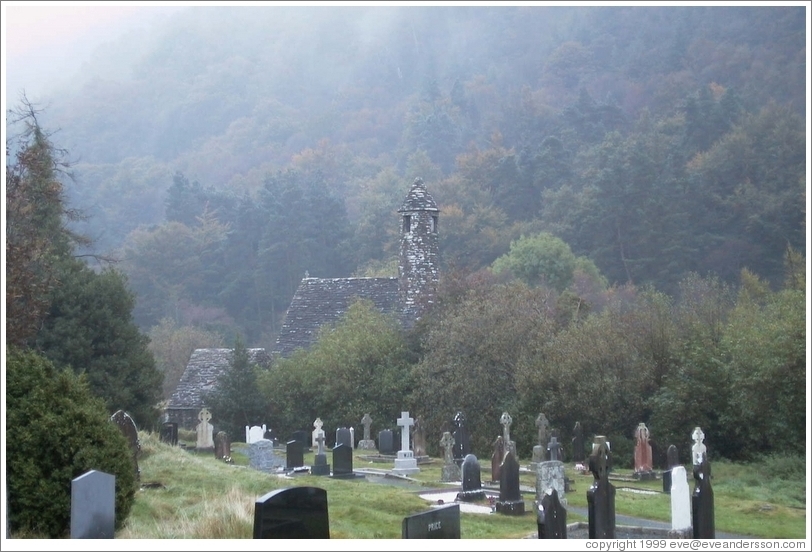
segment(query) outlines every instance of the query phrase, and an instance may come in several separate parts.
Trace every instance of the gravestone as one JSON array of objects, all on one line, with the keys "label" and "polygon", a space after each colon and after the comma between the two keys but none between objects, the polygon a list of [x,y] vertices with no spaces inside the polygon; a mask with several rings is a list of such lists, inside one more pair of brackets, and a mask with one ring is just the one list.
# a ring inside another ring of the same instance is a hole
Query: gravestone
[{"label": "gravestone", "polygon": [[425,429],[421,418],[417,417],[415,420],[412,440],[412,448],[415,458],[424,457],[426,456],[426,442]]},{"label": "gravestone", "polygon": [[272,491],[256,500],[253,533],[253,539],[330,539],[327,494],[325,490],[315,487],[293,487]]},{"label": "gravestone", "polygon": [[291,440],[294,440],[302,444],[302,450],[309,450],[308,439],[307,432],[303,430],[298,430],[293,432],[291,436]]},{"label": "gravestone", "polygon": [[562,461],[561,446],[558,442],[557,436],[553,435],[550,441],[547,446],[548,455],[547,455],[550,461]]},{"label": "gravestone", "polygon": [[264,472],[272,472],[277,470],[285,465],[285,460],[275,455],[273,442],[266,439],[260,439],[250,444],[248,448],[249,464],[251,468]]},{"label": "gravestone", "polygon": [[668,474],[671,509],[672,530],[674,538],[687,538],[689,534],[692,524],[691,513],[691,497],[685,468],[679,464],[677,450],[675,446],[671,445],[668,450],[667,455],[669,466]]},{"label": "gravestone", "polygon": [[351,448],[355,449],[355,432],[354,427],[351,426],[349,429],[350,437],[350,444]]},{"label": "gravestone", "polygon": [[402,523],[402,539],[460,539],[460,509],[458,504],[448,505],[405,517]]},{"label": "gravestone", "polygon": [[583,463],[585,460],[585,456],[583,432],[580,422],[579,421],[574,425],[572,442],[573,454],[572,461],[578,463]]},{"label": "gravestone", "polygon": [[372,419],[369,413],[365,413],[364,417],[360,420],[363,426],[363,439],[359,443],[359,449],[368,450],[375,450],[375,442],[371,438],[370,427],[373,420]]},{"label": "gravestone", "polygon": [[354,477],[353,468],[353,448],[348,444],[340,444],[333,448],[332,451],[333,466],[332,475],[335,478],[339,478]]},{"label": "gravestone", "polygon": [[246,435],[245,439],[247,444],[250,444],[263,439],[267,439],[266,435],[267,429],[265,423],[261,426],[245,426]]},{"label": "gravestone", "polygon": [[397,452],[397,456],[392,472],[397,474],[406,475],[413,474],[419,472],[414,454],[410,448],[409,438],[410,434],[409,428],[414,424],[414,421],[409,415],[408,411],[403,411],[400,418],[397,421],[398,426],[401,427],[401,449]]},{"label": "gravestone", "polygon": [[700,463],[693,466],[693,476],[695,480],[695,484],[692,501],[693,539],[715,539],[715,517],[713,492],[711,484],[711,468],[706,452],[702,457]]},{"label": "gravestone", "polygon": [[609,464],[611,453],[606,443],[605,436],[596,436],[592,453],[589,458],[589,469],[595,480],[587,492],[588,510],[589,539],[614,539],[616,523],[615,512],[615,487],[609,482],[607,465]]},{"label": "gravestone", "polygon": [[667,459],[668,469],[662,472],[663,492],[667,494],[671,493],[672,479],[672,469],[679,465],[678,452],[675,446],[673,444],[668,447],[666,455]]},{"label": "gravestone", "polygon": [[470,453],[471,448],[470,441],[470,436],[467,428],[465,415],[462,411],[458,411],[454,417],[454,429],[452,436],[454,439],[454,458],[457,463],[461,464],[466,456]]},{"label": "gravestone", "polygon": [[446,482],[461,481],[461,475],[460,466],[457,465],[453,457],[453,451],[454,439],[449,431],[445,431],[441,440],[440,441],[440,446],[443,452],[444,463],[441,470],[441,481]]},{"label": "gravestone", "polygon": [[304,466],[303,453],[304,447],[300,441],[294,439],[286,443],[286,470],[292,470],[295,468]]},{"label": "gravestone", "polygon": [[522,516],[525,512],[525,505],[520,491],[519,470],[519,465],[512,450],[508,450],[505,454],[505,457],[501,467],[500,494],[499,499],[496,503],[496,511],[503,514],[507,515]]},{"label": "gravestone", "polygon": [[500,435],[496,439],[493,444],[494,448],[491,459],[491,481],[496,482],[500,481],[501,473],[501,465],[505,455],[504,437]]},{"label": "gravestone", "polygon": [[391,429],[386,429],[379,432],[378,441],[378,449],[380,454],[387,455],[392,455],[395,453],[394,444],[394,435]]},{"label": "gravestone", "polygon": [[204,408],[199,412],[198,417],[199,422],[196,428],[197,435],[196,448],[199,449],[211,449],[214,447],[213,438],[213,426],[210,422],[212,417],[210,412]]},{"label": "gravestone", "polygon": [[335,447],[339,446],[344,444],[352,448],[351,444],[352,440],[351,435],[349,429],[345,427],[340,428],[336,429],[335,443]]},{"label": "gravestone", "polygon": [[538,464],[536,475],[536,501],[538,505],[544,496],[552,489],[556,490],[559,502],[560,500],[565,506],[567,502],[565,497],[566,485],[565,466],[563,462],[557,461],[546,461]]},{"label": "gravestone", "polygon": [[313,423],[315,429],[314,429],[312,433],[312,439],[311,446],[315,448],[317,447],[317,438],[325,433],[322,428],[323,426],[323,422],[318,416]]},{"label": "gravestone", "polygon": [[461,469],[462,491],[457,494],[457,500],[466,501],[470,501],[483,500],[486,496],[481,484],[481,471],[479,463],[475,455],[469,453],[463,461]]},{"label": "gravestone", "polygon": [[311,467],[310,472],[313,475],[330,475],[330,465],[327,461],[326,455],[324,451],[324,446],[325,436],[323,430],[316,439],[317,452],[314,458],[314,463]]},{"label": "gravestone", "polygon": [[500,423],[503,427],[503,438],[505,451],[512,451],[515,457],[517,454],[515,441],[510,439],[510,427],[512,423],[512,418],[508,412],[503,412],[500,418]]},{"label": "gravestone", "polygon": [[178,442],[178,424],[174,422],[166,422],[162,424],[160,436],[160,441],[169,444],[173,446],[177,446]]},{"label": "gravestone", "polygon": [[216,459],[231,462],[231,444],[230,439],[226,432],[220,431],[215,435],[214,442],[214,454]]},{"label": "gravestone", "polygon": [[540,413],[535,420],[535,424],[538,430],[538,443],[533,448],[531,467],[536,468],[538,463],[545,461],[547,459],[546,452],[546,447],[548,442],[549,432],[549,423],[544,413]]},{"label": "gravestone", "polygon": [[268,440],[273,442],[274,446],[278,446],[278,437],[275,431],[271,428],[270,428],[266,430],[265,429],[263,436],[264,439]]},{"label": "gravestone", "polygon": [[111,416],[111,420],[115,423],[127,439],[132,456],[134,465],[134,469],[136,477],[136,481],[140,481],[140,470],[137,459],[141,448],[136,424],[129,414],[122,410],[118,410]]},{"label": "gravestone", "polygon": [[635,431],[635,435],[636,443],[634,451],[634,477],[638,479],[645,480],[655,479],[655,475],[653,471],[652,450],[650,443],[650,433],[644,422],[640,422]]},{"label": "gravestone", "polygon": [[694,442],[692,449],[692,464],[695,466],[701,464],[702,460],[706,455],[707,451],[706,445],[704,443],[704,434],[700,427],[696,426],[692,433],[692,438]]},{"label": "gravestone", "polygon": [[71,480],[70,539],[114,539],[115,521],[115,476],[107,473],[95,470],[91,470]]},{"label": "gravestone", "polygon": [[567,539],[567,510],[559,500],[558,492],[554,489],[549,489],[544,495],[539,503],[539,507],[537,517],[538,535],[538,539]]}]

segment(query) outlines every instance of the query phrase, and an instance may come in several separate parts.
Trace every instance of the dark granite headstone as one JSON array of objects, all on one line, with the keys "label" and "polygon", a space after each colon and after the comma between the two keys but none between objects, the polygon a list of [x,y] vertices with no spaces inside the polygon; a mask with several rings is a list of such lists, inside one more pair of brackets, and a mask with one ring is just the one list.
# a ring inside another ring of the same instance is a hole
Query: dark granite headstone
[{"label": "dark granite headstone", "polygon": [[454,444],[453,453],[454,459],[459,463],[461,463],[471,451],[470,436],[466,423],[466,419],[464,413],[459,410],[454,417],[454,430],[452,434],[455,442]]},{"label": "dark granite headstone", "polygon": [[71,481],[70,532],[70,539],[114,539],[115,519],[115,476],[99,471],[91,470]]},{"label": "dark granite headstone", "polygon": [[552,487],[542,498],[539,506],[537,523],[538,527],[538,539],[567,539],[567,511],[560,502],[557,490]]},{"label": "dark granite headstone", "polygon": [[297,430],[292,433],[291,440],[299,441],[302,445],[302,450],[309,450],[308,439],[309,436],[308,433],[302,430]]},{"label": "dark granite headstone", "polygon": [[214,438],[214,454],[216,459],[221,460],[231,460],[231,444],[230,439],[227,433],[223,431],[219,431]]},{"label": "dark granite headstone", "polygon": [[405,517],[402,523],[402,539],[460,539],[460,510],[458,504],[454,504]]},{"label": "dark granite headstone", "polygon": [[275,445],[278,440],[278,436],[276,434],[273,429],[267,429],[264,433],[263,438],[272,442],[273,442]]},{"label": "dark granite headstone", "polygon": [[500,493],[499,501],[496,504],[496,511],[506,515],[523,515],[525,511],[525,507],[520,490],[519,475],[519,465],[512,451],[508,450],[505,455],[501,468]]},{"label": "dark granite headstone", "polygon": [[253,539],[330,539],[327,494],[325,490],[317,487],[293,487],[272,491],[259,498],[255,504]]},{"label": "dark granite headstone", "polygon": [[353,449],[347,444],[341,444],[332,449],[333,471],[333,477],[353,477]]},{"label": "dark granite headstone", "polygon": [[500,481],[501,473],[501,465],[505,456],[505,446],[503,437],[500,434],[493,443],[494,449],[491,459],[491,481],[495,482]]},{"label": "dark granite headstone", "polygon": [[345,427],[336,429],[336,434],[335,447],[344,444],[348,445],[352,448],[353,444],[352,441],[352,437],[349,429]]},{"label": "dark granite headstone", "polygon": [[707,454],[704,454],[702,461],[699,465],[694,465],[693,470],[693,476],[695,480],[695,486],[691,501],[692,511],[693,535],[693,539],[715,539],[715,520],[713,492],[711,484],[711,469]]},{"label": "dark granite headstone", "polygon": [[467,501],[483,500],[485,496],[481,483],[481,468],[476,456],[472,454],[467,454],[462,464],[462,490],[457,496],[458,500]]},{"label": "dark granite headstone", "polygon": [[300,441],[293,439],[295,440],[288,441],[286,445],[286,470],[291,470],[298,467],[302,467],[304,465],[303,452],[304,447]]},{"label": "dark granite headstone", "polygon": [[395,454],[394,443],[394,435],[391,429],[386,429],[379,432],[378,441],[378,449],[380,454],[389,455]]},{"label": "dark granite headstone", "polygon": [[672,468],[679,465],[678,452],[676,446],[672,444],[668,447],[667,454],[667,459],[668,469],[662,472],[663,492],[670,495],[672,480]]},{"label": "dark granite headstone", "polygon": [[111,420],[116,424],[125,436],[129,444],[132,455],[136,477],[136,481],[140,481],[140,470],[137,459],[141,448],[136,424],[129,414],[122,410],[118,410],[111,416]]},{"label": "dark granite headstone", "polygon": [[549,461],[562,461],[561,446],[558,442],[557,436],[553,435],[550,441],[547,446],[548,456]]},{"label": "dark granite headstone", "polygon": [[178,442],[178,424],[174,422],[166,422],[162,424],[160,436],[160,441],[169,444],[173,446],[177,446]]},{"label": "dark granite headstone", "polygon": [[615,538],[616,519],[615,514],[615,488],[609,481],[607,468],[611,455],[603,436],[595,436],[596,445],[589,459],[589,470],[593,473],[594,481],[587,493],[588,511],[589,539],[604,539]]},{"label": "dark granite headstone", "polygon": [[573,452],[573,462],[584,462],[585,456],[583,432],[580,422],[576,422],[573,432],[572,444]]}]

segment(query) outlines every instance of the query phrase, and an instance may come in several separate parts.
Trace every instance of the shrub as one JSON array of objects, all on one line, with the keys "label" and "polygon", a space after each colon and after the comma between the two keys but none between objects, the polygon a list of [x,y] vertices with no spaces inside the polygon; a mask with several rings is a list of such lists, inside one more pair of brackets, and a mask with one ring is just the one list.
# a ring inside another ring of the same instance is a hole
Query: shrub
[{"label": "shrub", "polygon": [[71,480],[92,469],[115,475],[116,528],[121,528],[133,504],[137,487],[132,455],[124,435],[110,420],[102,402],[92,395],[85,379],[67,370],[59,370],[48,360],[34,353],[10,348],[7,354],[6,377],[6,459],[9,527],[14,532],[31,533],[56,538],[69,536]]}]

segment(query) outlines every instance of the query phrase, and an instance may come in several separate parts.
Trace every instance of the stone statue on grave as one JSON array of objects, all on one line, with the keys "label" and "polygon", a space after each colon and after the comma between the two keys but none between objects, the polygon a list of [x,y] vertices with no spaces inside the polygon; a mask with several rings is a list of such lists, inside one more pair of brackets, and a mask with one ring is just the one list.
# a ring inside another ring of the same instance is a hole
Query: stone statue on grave
[{"label": "stone statue on grave", "polygon": [[692,447],[692,464],[696,466],[702,463],[702,461],[706,455],[707,449],[703,442],[705,437],[700,427],[696,426],[692,433],[692,439],[694,440],[694,444]]}]

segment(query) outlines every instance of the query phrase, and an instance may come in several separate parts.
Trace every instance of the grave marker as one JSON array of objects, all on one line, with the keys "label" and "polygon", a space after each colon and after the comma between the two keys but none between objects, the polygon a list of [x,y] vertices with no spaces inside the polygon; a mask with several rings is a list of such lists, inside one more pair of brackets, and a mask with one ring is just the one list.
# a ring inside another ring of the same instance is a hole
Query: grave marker
[{"label": "grave marker", "polygon": [[231,444],[230,439],[226,432],[222,431],[219,431],[214,438],[214,455],[217,460],[231,461]]},{"label": "grave marker", "polygon": [[111,416],[111,420],[116,424],[125,436],[129,444],[133,459],[136,481],[140,481],[140,470],[137,459],[141,448],[136,424],[129,414],[122,410],[118,410]]},{"label": "grave marker", "polygon": [[572,442],[573,452],[572,460],[577,463],[581,463],[585,461],[585,456],[583,432],[580,422],[579,421],[574,425]]},{"label": "grave marker", "polygon": [[711,484],[711,469],[707,454],[704,454],[699,465],[695,465],[693,469],[693,476],[695,480],[695,486],[692,498],[693,539],[715,539],[715,520],[713,490]]},{"label": "grave marker", "polygon": [[667,473],[670,486],[669,491],[670,495],[671,509],[672,531],[677,533],[681,537],[687,537],[692,525],[690,492],[685,468],[679,464],[676,446],[670,445],[667,455],[670,468]]},{"label": "grave marker", "polygon": [[461,477],[460,466],[457,465],[453,457],[453,450],[454,440],[450,432],[445,431],[441,440],[440,441],[440,446],[443,451],[444,463],[441,472],[441,481],[445,482],[460,481]]},{"label": "grave marker", "polygon": [[250,467],[259,471],[268,472],[275,471],[285,465],[285,461],[275,455],[273,442],[266,439],[260,439],[250,444],[248,449],[249,463]]},{"label": "grave marker", "polygon": [[265,424],[263,424],[262,427],[256,426],[245,426],[246,436],[246,443],[250,444],[265,438],[265,434],[267,430]]},{"label": "grave marker", "polygon": [[199,449],[210,449],[214,447],[213,438],[213,426],[210,422],[212,417],[210,412],[204,408],[199,412],[198,417],[199,422],[196,428],[197,435],[196,448]]},{"label": "grave marker", "polygon": [[491,458],[491,481],[496,482],[500,481],[501,473],[501,465],[505,456],[504,439],[502,435],[498,436],[493,444],[494,448],[494,451]]},{"label": "grave marker", "polygon": [[644,480],[652,479],[656,476],[653,471],[652,450],[649,440],[650,436],[649,430],[642,421],[637,427],[635,433],[636,444],[634,452],[634,477]]},{"label": "grave marker", "polygon": [[365,413],[365,414],[361,420],[363,427],[363,439],[359,443],[359,449],[368,450],[375,450],[375,442],[371,439],[370,435],[370,427],[373,420],[372,419],[369,413]]},{"label": "grave marker", "polygon": [[394,446],[394,435],[391,429],[386,429],[379,432],[378,441],[378,449],[380,454],[387,455],[391,455],[395,453]]},{"label": "grave marker", "polygon": [[466,424],[466,419],[464,414],[462,411],[458,411],[454,417],[454,426],[455,428],[452,434],[455,442],[454,447],[454,458],[457,463],[461,464],[465,458],[470,452],[471,448],[470,441],[470,436]]},{"label": "grave marker", "polygon": [[486,493],[482,490],[481,479],[480,466],[476,456],[472,454],[467,454],[461,466],[462,485],[462,491],[457,494],[457,499],[464,501],[474,501],[484,499]]},{"label": "grave marker", "polygon": [[255,502],[255,508],[253,534],[254,539],[330,539],[327,494],[325,490],[317,487],[293,487],[272,491],[261,497]]},{"label": "grave marker", "polygon": [[414,429],[412,439],[412,447],[415,458],[426,456],[426,441],[425,430],[421,417],[416,417],[414,424]]},{"label": "grave marker", "polygon": [[519,470],[519,465],[512,450],[508,450],[505,455],[501,468],[500,495],[499,499],[496,503],[496,511],[503,514],[507,515],[522,516],[525,512],[525,505],[520,491]]},{"label": "grave marker", "polygon": [[615,489],[608,479],[608,467],[611,457],[611,453],[607,445],[605,436],[596,436],[592,454],[589,459],[589,468],[595,480],[587,492],[588,509],[589,539],[615,539]]},{"label": "grave marker", "polygon": [[548,490],[540,500],[537,521],[539,539],[567,539],[567,510],[559,500],[558,492],[554,488]]},{"label": "grave marker", "polygon": [[325,433],[322,429],[323,423],[319,416],[313,423],[315,429],[314,429],[312,433],[312,440],[311,447],[317,447],[317,438]]},{"label": "grave marker", "polygon": [[353,468],[353,449],[347,444],[340,444],[332,449],[333,468],[332,473],[332,477],[339,478],[354,477]]},{"label": "grave marker", "polygon": [[397,421],[398,426],[401,427],[401,449],[397,454],[395,461],[395,465],[392,471],[395,473],[405,475],[416,473],[420,471],[413,453],[410,449],[409,443],[410,439],[410,426],[414,425],[414,421],[409,415],[408,411],[403,411],[400,418]]},{"label": "grave marker", "polygon": [[352,448],[352,438],[349,429],[345,427],[341,427],[336,430],[335,445],[336,447],[340,445],[345,444],[351,448]]},{"label": "grave marker", "polygon": [[304,465],[303,456],[303,448],[302,442],[294,439],[286,443],[286,470],[290,471],[297,467],[301,467]]},{"label": "grave marker", "polygon": [[70,539],[114,539],[115,519],[115,476],[107,473],[95,470],[91,470],[71,481],[70,532]]},{"label": "grave marker", "polygon": [[458,503],[408,516],[403,519],[402,526],[402,539],[460,539],[460,511]]},{"label": "grave marker", "polygon": [[178,442],[178,424],[174,422],[166,422],[162,424],[160,436],[160,441],[169,444],[173,446],[177,446]]}]

